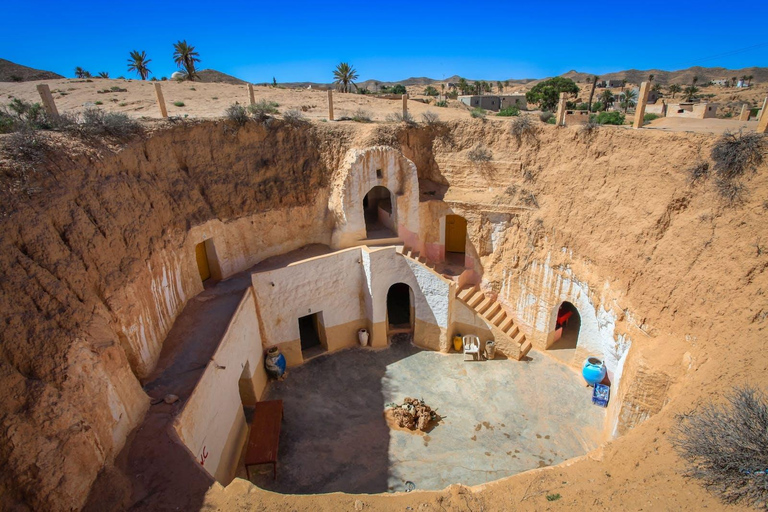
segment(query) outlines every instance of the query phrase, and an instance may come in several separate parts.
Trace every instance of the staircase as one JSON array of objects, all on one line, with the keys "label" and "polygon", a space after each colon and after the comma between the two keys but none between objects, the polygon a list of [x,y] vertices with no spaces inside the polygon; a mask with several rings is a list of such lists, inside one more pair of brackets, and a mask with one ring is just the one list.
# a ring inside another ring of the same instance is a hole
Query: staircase
[{"label": "staircase", "polygon": [[493,295],[484,293],[477,285],[467,285],[458,292],[457,298],[472,309],[488,323],[496,339],[497,346],[508,357],[520,360],[525,356],[532,347],[531,343],[526,340],[525,336],[515,323],[512,317]]},{"label": "staircase", "polygon": [[[526,340],[525,336],[519,329],[512,317],[493,295],[483,293],[477,285],[466,285],[457,293],[457,298],[487,322],[494,336],[498,349],[508,357],[514,359],[521,360],[533,346]],[[457,286],[457,275],[443,273],[445,269],[441,264],[436,264],[405,245],[402,249],[403,256],[410,258],[429,268],[451,282],[452,287]]]}]

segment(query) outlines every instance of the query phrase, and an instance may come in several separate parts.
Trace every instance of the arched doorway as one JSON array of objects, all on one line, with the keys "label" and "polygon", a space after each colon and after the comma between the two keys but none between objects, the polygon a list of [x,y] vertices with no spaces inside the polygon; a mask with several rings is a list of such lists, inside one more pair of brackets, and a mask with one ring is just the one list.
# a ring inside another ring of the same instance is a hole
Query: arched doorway
[{"label": "arched doorway", "polygon": [[458,215],[447,215],[445,219],[445,261],[450,264],[464,266],[465,259],[467,228],[467,220]]},{"label": "arched doorway", "polygon": [[559,307],[556,314],[555,327],[553,342],[548,348],[554,356],[566,363],[572,364],[578,342],[581,320],[577,309],[572,303],[565,301]]},{"label": "arched doorway", "polygon": [[383,238],[391,238],[397,236],[397,223],[394,202],[389,190],[385,187],[381,186],[374,186],[366,195],[363,200],[363,206],[366,230],[366,238],[370,239]]},{"label": "arched doorway", "polygon": [[395,283],[389,289],[387,295],[387,326],[389,334],[404,332],[412,332],[413,322],[413,308],[412,293],[410,288],[407,284],[401,283]]}]

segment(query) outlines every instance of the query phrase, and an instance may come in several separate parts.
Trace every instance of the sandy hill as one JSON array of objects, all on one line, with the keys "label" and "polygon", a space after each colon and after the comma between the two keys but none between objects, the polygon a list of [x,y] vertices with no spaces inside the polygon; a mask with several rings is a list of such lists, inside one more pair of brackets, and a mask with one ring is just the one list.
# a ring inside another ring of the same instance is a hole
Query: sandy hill
[{"label": "sandy hill", "polygon": [[65,77],[49,71],[40,70],[21,65],[4,59],[0,59],[0,82],[17,82],[54,79],[59,79]]},{"label": "sandy hill", "polygon": [[238,78],[218,71],[213,69],[206,69],[197,71],[198,78],[197,81],[205,83],[212,83],[216,82],[223,83],[227,83],[235,85],[244,85],[249,82]]}]

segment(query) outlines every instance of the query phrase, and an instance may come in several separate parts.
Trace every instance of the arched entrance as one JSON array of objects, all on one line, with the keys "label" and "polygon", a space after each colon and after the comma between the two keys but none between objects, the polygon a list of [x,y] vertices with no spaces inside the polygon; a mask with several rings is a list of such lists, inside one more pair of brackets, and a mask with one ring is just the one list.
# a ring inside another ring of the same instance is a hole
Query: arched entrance
[{"label": "arched entrance", "polygon": [[464,218],[458,215],[447,215],[445,219],[445,259],[447,263],[451,264],[464,266],[466,246],[467,222]]},{"label": "arched entrance", "polygon": [[555,323],[555,328],[553,342],[548,348],[554,356],[566,363],[571,364],[577,347],[581,321],[580,316],[576,307],[572,303],[565,301],[558,307]]},{"label": "arched entrance", "polygon": [[413,309],[412,292],[409,286],[403,283],[395,283],[389,289],[387,295],[387,324],[388,334],[392,334],[402,332],[412,332],[413,324]]},{"label": "arched entrance", "polygon": [[363,206],[366,230],[366,238],[371,239],[397,237],[397,224],[395,208],[395,203],[390,192],[386,187],[380,186],[374,186],[366,195],[363,200]]}]

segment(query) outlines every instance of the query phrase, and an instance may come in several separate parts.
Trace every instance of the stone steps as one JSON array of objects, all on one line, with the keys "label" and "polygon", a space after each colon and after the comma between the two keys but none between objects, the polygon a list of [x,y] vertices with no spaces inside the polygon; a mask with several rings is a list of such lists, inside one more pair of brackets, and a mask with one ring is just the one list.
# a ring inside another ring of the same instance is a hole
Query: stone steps
[{"label": "stone steps", "polygon": [[523,333],[503,306],[493,295],[487,295],[476,285],[467,285],[457,293],[457,298],[460,300],[491,324],[491,329],[495,336],[503,336],[505,340],[496,340],[505,355],[520,360],[531,350],[532,346]]}]

